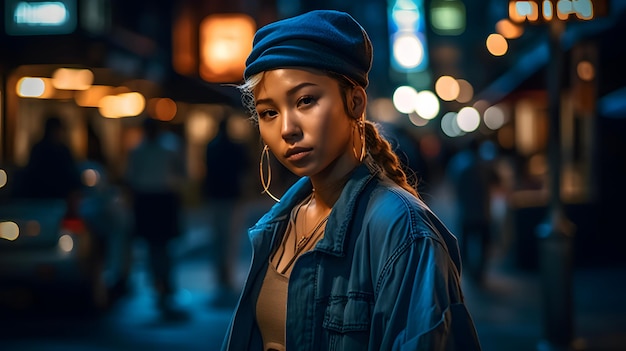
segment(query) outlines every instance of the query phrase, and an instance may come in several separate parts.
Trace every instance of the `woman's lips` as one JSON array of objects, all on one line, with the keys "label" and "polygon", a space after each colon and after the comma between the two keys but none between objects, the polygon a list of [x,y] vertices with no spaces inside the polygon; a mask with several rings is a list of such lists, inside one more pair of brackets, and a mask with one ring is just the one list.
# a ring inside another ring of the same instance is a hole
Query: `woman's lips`
[{"label": "woman's lips", "polygon": [[313,149],[305,148],[292,148],[294,149],[289,149],[285,154],[285,158],[289,161],[294,162],[302,160],[304,158],[309,155],[312,150]]}]

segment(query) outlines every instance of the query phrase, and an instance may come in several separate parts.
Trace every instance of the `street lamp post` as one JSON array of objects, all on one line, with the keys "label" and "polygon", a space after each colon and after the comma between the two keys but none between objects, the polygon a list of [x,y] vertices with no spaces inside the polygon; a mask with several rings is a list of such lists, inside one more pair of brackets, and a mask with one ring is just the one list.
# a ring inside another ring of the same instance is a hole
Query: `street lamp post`
[{"label": "street lamp post", "polygon": [[537,226],[537,233],[539,240],[539,253],[541,281],[543,299],[544,335],[538,346],[539,351],[574,350],[573,304],[572,289],[573,244],[574,226],[567,218],[562,203],[560,193],[561,165],[561,131],[560,127],[561,103],[561,86],[563,73],[564,55],[561,45],[561,38],[566,24],[561,21],[551,21],[549,25],[549,37],[550,59],[547,72],[547,84],[549,100],[549,125],[548,156],[550,201],[546,219]]},{"label": "street lamp post", "polygon": [[608,14],[608,0],[589,0],[585,2],[562,0],[557,1],[545,0],[509,0],[509,16],[512,21],[520,23],[525,22],[537,24],[547,24],[550,54],[547,72],[547,85],[549,106],[548,162],[550,199],[546,219],[536,227],[539,247],[540,275],[542,284],[544,335],[538,346],[538,351],[569,351],[581,348],[582,343],[578,343],[574,338],[573,297],[573,243],[575,229],[573,223],[568,220],[560,197],[561,181],[561,87],[565,61],[562,45],[562,37],[567,21],[588,21]]}]

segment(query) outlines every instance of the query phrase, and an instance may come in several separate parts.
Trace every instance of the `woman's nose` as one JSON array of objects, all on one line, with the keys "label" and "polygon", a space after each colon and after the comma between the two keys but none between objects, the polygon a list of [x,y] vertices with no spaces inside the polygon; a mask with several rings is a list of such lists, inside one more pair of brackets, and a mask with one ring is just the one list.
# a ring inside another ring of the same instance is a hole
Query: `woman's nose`
[{"label": "woman's nose", "polygon": [[292,113],[284,113],[283,116],[281,128],[281,135],[284,140],[291,141],[300,137],[302,133],[298,121],[297,117]]}]

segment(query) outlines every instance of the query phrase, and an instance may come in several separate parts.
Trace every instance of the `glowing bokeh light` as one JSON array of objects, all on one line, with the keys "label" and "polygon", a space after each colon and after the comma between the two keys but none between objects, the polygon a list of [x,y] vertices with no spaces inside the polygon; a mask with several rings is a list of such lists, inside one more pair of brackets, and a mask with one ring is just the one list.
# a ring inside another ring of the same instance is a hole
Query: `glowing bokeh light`
[{"label": "glowing bokeh light", "polygon": [[542,5],[542,9],[543,13],[542,12],[543,18],[547,21],[551,21],[554,15],[551,1],[546,1],[544,0]]},{"label": "glowing bokeh light", "polygon": [[496,32],[502,36],[507,39],[515,39],[520,37],[524,32],[523,27],[513,22],[508,19],[502,19],[496,23]]},{"label": "glowing bokeh light", "polygon": [[68,22],[69,14],[63,2],[42,2],[38,3],[30,2],[18,2],[15,12],[14,19],[16,23],[23,23],[31,25],[52,26],[56,26]]},{"label": "glowing bokeh light", "polygon": [[421,117],[428,120],[435,118],[438,114],[440,110],[440,106],[439,101],[436,95],[432,92],[428,90],[425,90],[418,93],[415,102],[415,112]]},{"label": "glowing bokeh light", "polygon": [[479,113],[483,113],[487,108],[491,106],[491,104],[486,100],[477,100],[473,105],[473,106]]},{"label": "glowing bokeh light", "polygon": [[248,118],[245,116],[233,116],[228,120],[227,131],[230,138],[237,142],[243,143],[253,137],[253,130],[250,123]]},{"label": "glowing bokeh light", "polygon": [[58,241],[58,248],[64,252],[71,252],[74,246],[74,244],[73,240],[71,236],[67,234],[65,234],[60,237]]},{"label": "glowing bokeh light", "polygon": [[494,33],[489,35],[486,41],[486,45],[488,50],[492,55],[497,56],[501,56],[505,54],[508,50],[508,44],[506,40],[502,35]]},{"label": "glowing bokeh light", "polygon": [[561,20],[567,20],[570,14],[575,14],[577,18],[584,20],[589,20],[594,17],[593,8],[593,4],[591,0],[580,0],[564,1],[556,1],[556,9],[557,17]]},{"label": "glowing bokeh light", "polygon": [[370,103],[368,103],[368,116],[370,116],[375,120],[381,122],[396,123],[400,119],[401,115],[394,107],[392,99],[388,98],[376,98]]},{"label": "glowing bokeh light", "polygon": [[418,93],[413,87],[407,86],[399,86],[394,92],[392,98],[394,106],[399,112],[408,114],[415,111],[417,97]]},{"label": "glowing bokeh light", "polygon": [[19,227],[15,222],[9,221],[3,221],[5,222],[0,222],[0,239],[4,239],[7,240],[12,241],[16,240],[19,236]]},{"label": "glowing bokeh light", "polygon": [[452,111],[445,113],[441,120],[441,128],[445,135],[449,136],[454,138],[466,134],[459,127],[457,123],[457,113]]},{"label": "glowing bokeh light", "polygon": [[78,91],[87,90],[92,84],[94,79],[94,75],[92,71],[88,69],[59,68],[54,71],[52,78],[52,84],[56,89],[69,90],[80,90]]},{"label": "glowing bokeh light", "polygon": [[245,68],[245,61],[252,47],[253,38],[256,30],[256,21],[251,17],[241,13],[235,14],[213,14],[208,16],[201,21],[199,29],[199,43],[200,65],[199,72],[202,79],[211,82],[225,82],[238,81],[241,77]]},{"label": "glowing bokeh light", "polygon": [[100,174],[99,172],[95,170],[90,168],[91,169],[86,169],[83,171],[81,175],[83,184],[88,187],[95,187],[99,182],[100,178]]},{"label": "glowing bokeh light", "polygon": [[141,93],[137,92],[129,92],[131,93],[120,94],[119,96],[123,102],[124,108],[122,112],[124,116],[137,116],[143,112],[145,108],[146,102],[144,97]]},{"label": "glowing bokeh light", "polygon": [[176,102],[169,98],[153,98],[148,101],[148,107],[147,109],[148,113],[152,118],[163,121],[169,121],[173,120],[176,115],[178,108]]},{"label": "glowing bokeh light", "polygon": [[418,127],[422,127],[428,124],[428,120],[421,117],[416,113],[414,112],[408,114],[409,120],[412,124]]},{"label": "glowing bokeh light", "polygon": [[40,97],[44,94],[45,88],[45,84],[43,78],[33,77],[22,77],[18,82],[16,88],[17,95],[21,97]]},{"label": "glowing bokeh light", "polygon": [[456,81],[459,87],[459,93],[457,97],[456,96],[456,101],[460,102],[461,103],[466,103],[472,100],[474,96],[474,90],[472,85],[467,80],[461,79],[457,79]]},{"label": "glowing bokeh light", "polygon": [[435,83],[435,90],[437,94],[442,100],[447,101],[453,101],[458,97],[460,89],[459,85],[456,79],[450,76],[440,76]]},{"label": "glowing bokeh light", "polygon": [[113,93],[113,87],[109,86],[99,85],[93,85],[86,90],[78,91],[73,95],[77,105],[83,107],[98,107],[100,100],[104,97]]},{"label": "glowing bokeh light", "polygon": [[103,97],[99,102],[98,106],[100,114],[104,117],[111,118],[115,118],[137,116],[143,112],[146,104],[145,99],[141,93],[135,92],[129,92],[116,95],[111,95]]},{"label": "glowing bokeh light", "polygon": [[472,107],[464,107],[458,112],[457,117],[457,123],[460,129],[465,132],[470,132],[474,131],[479,127],[480,123],[480,115],[477,110]]},{"label": "glowing bokeh light", "polygon": [[584,81],[592,81],[595,77],[595,70],[593,65],[590,61],[583,60],[578,63],[576,67],[576,71],[579,78]]},{"label": "glowing bokeh light", "polygon": [[537,21],[539,14],[538,4],[532,1],[509,1],[509,16],[513,21],[518,22],[523,22],[526,18],[530,21]]},{"label": "glowing bokeh light", "polygon": [[186,134],[189,138],[189,142],[193,144],[204,144],[213,139],[217,133],[218,125],[217,121],[207,112],[200,109],[196,109],[191,112],[187,118],[186,127]]},{"label": "glowing bokeh light", "polygon": [[496,130],[502,127],[506,121],[506,118],[503,110],[499,107],[494,105],[486,109],[483,115],[483,119],[485,124],[488,128],[492,130]]},{"label": "glowing bokeh light", "polygon": [[4,187],[7,183],[8,181],[8,177],[6,171],[2,169],[0,169],[0,188]]},{"label": "glowing bokeh light", "polygon": [[443,1],[433,1],[431,5],[431,23],[434,32],[440,35],[458,35],[464,33],[466,26],[466,11],[465,6],[462,1],[454,0],[445,0]]},{"label": "glowing bokeh light", "polygon": [[393,43],[393,54],[398,64],[402,67],[407,69],[416,67],[420,65],[424,57],[424,48],[422,43],[415,34],[409,33],[397,36]]},{"label": "glowing bokeh light", "polygon": [[399,27],[404,28],[409,28],[414,26],[416,22],[420,19],[420,15],[417,11],[417,6],[413,3],[409,1],[406,1],[399,4],[402,9],[397,9],[392,12],[392,16],[393,20],[397,23]]}]

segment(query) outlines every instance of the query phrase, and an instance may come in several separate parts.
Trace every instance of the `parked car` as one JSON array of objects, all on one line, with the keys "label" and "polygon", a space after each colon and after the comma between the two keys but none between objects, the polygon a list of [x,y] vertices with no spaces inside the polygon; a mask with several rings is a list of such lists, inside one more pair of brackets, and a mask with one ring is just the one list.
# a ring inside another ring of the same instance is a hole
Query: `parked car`
[{"label": "parked car", "polygon": [[83,186],[77,213],[69,215],[68,204],[64,199],[23,198],[16,195],[11,186],[19,177],[19,169],[4,170],[5,185],[0,187],[0,304],[12,309],[23,309],[39,303],[67,304],[67,307],[101,311],[110,305],[114,296],[124,290],[129,275],[131,262],[131,244],[130,230],[131,220],[122,191],[109,182],[102,166],[91,161],[80,164]]}]

